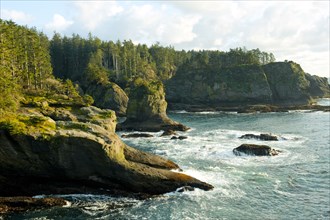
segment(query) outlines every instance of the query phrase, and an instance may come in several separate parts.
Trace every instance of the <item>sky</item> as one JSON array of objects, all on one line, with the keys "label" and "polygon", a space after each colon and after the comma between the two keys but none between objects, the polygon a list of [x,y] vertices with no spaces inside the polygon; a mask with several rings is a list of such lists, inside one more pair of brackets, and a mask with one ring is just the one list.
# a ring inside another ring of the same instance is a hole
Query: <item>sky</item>
[{"label": "sky", "polygon": [[12,0],[0,0],[0,19],[12,20],[18,24],[36,28],[52,38],[54,31],[66,36],[70,36],[74,33],[86,38],[89,32],[103,40],[131,40],[135,43],[151,45],[158,42],[164,46],[172,46],[177,50],[216,50],[227,51],[231,48],[244,47],[248,49],[257,49],[273,53],[278,61],[291,60],[300,64],[305,71],[314,75],[329,77],[329,25],[329,14],[330,8],[328,0],[322,1],[225,1],[218,0],[208,1],[169,0],[165,1],[102,1],[98,0],[90,1],[80,1],[50,0],[46,1]]}]

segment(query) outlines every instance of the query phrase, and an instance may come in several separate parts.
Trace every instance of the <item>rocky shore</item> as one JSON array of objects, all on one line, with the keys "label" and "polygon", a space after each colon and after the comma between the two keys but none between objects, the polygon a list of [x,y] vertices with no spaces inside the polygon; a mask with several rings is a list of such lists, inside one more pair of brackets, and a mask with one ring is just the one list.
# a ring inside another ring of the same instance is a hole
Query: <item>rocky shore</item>
[{"label": "rocky shore", "polygon": [[[211,185],[179,172],[174,172],[170,170],[181,170],[179,166],[170,160],[127,146],[115,133],[116,123],[116,117],[114,112],[110,110],[104,110],[94,107],[47,107],[43,109],[27,107],[21,108],[16,120],[12,120],[0,125],[0,141],[1,145],[0,154],[0,195],[9,197],[16,196],[30,196],[42,194],[95,193],[129,196],[140,196],[145,197],[174,191],[178,188],[189,186],[209,190],[213,188]],[[2,206],[6,203],[0,203]]]}]

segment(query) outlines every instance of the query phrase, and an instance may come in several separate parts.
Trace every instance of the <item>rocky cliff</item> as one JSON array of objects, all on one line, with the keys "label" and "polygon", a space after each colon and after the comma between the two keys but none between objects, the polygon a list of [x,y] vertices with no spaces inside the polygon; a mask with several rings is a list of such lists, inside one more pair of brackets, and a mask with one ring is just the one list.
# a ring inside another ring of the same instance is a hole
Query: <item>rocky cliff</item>
[{"label": "rocky cliff", "polygon": [[166,114],[167,104],[165,100],[165,94],[163,84],[159,81],[147,81],[140,79],[138,79],[133,82],[133,84],[129,93],[129,98],[127,110],[127,116],[126,120],[122,123],[117,126],[118,130],[132,130],[149,131],[172,130],[179,130],[184,131],[189,129],[189,128],[181,124],[170,119]]},{"label": "rocky cliff", "polygon": [[301,104],[305,104],[309,102],[312,95],[308,93],[309,84],[311,83],[306,79],[305,74],[300,65],[293,62],[277,62],[275,63],[271,63],[263,66],[264,71],[267,77],[267,81],[269,82],[270,88],[272,92],[272,98],[273,102],[280,103],[285,103],[294,104],[296,103]]},{"label": "rocky cliff", "polygon": [[320,77],[315,75],[311,75],[307,73],[306,72],[305,76],[307,80],[308,80],[310,84],[308,90],[308,91],[311,96],[316,98],[321,97],[330,97],[330,86],[327,78],[325,77]]},{"label": "rocky cliff", "polygon": [[170,102],[189,103],[193,103],[197,104],[202,103],[216,104],[227,103],[270,102],[271,100],[272,93],[269,86],[266,75],[262,68],[256,65],[250,65],[246,66],[241,66],[233,68],[229,68],[216,70],[211,70],[208,72],[204,69],[191,69],[186,72],[180,72],[169,81],[166,84],[167,100]]},{"label": "rocky cliff", "polygon": [[93,97],[94,101],[94,105],[100,108],[109,109],[111,109],[115,111],[118,116],[122,116],[126,114],[127,105],[128,101],[128,98],[126,94],[117,84],[110,82],[104,85],[100,84],[93,84],[89,85],[85,92]]},{"label": "rocky cliff", "polygon": [[116,124],[116,117],[114,112],[110,110],[102,110],[95,107],[87,107],[77,108],[47,107],[41,110],[36,108],[21,108],[18,116],[14,119],[3,120],[0,124],[0,196],[30,195],[45,193],[49,194],[62,193],[87,193],[102,188],[106,192],[110,193],[117,190],[150,194],[159,194],[173,191],[182,186],[190,186],[208,190],[214,187],[182,173],[172,172],[171,169],[179,169],[178,165],[171,161],[155,155],[137,150],[128,146],[114,133]]},{"label": "rocky cliff", "polygon": [[186,67],[181,67],[175,76],[165,83],[167,101],[171,104],[180,103],[193,105],[212,106],[244,105],[249,104],[277,104],[281,105],[294,104],[308,104],[311,100],[311,98],[316,96],[321,97],[330,93],[329,86],[325,79],[307,74],[301,69],[300,65],[293,62],[277,62],[261,66],[257,65],[248,65],[236,66],[229,68],[212,67],[208,66]]}]

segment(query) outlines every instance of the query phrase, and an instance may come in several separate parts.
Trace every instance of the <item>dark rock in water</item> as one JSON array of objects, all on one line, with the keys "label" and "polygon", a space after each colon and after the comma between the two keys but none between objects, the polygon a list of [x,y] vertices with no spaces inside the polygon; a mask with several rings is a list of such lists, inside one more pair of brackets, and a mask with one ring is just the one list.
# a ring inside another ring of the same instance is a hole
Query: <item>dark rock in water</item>
[{"label": "dark rock in water", "polygon": [[189,137],[183,136],[174,136],[170,139],[174,140],[178,139],[181,140],[186,139]]},{"label": "dark rock in water", "polygon": [[273,156],[278,155],[278,154],[280,151],[273,149],[269,146],[263,145],[247,144],[243,144],[233,150],[233,152],[236,156],[240,156],[243,154],[259,156]]},{"label": "dark rock in water", "polygon": [[266,141],[278,141],[278,140],[277,136],[272,135],[268,134],[262,134],[258,135],[252,134],[246,134],[242,136],[241,135],[240,139],[256,139]]},{"label": "dark rock in water", "polygon": [[120,136],[123,138],[134,138],[143,137],[147,138],[154,137],[153,135],[144,133],[134,133],[130,134],[124,134]]},{"label": "dark rock in water", "polygon": [[193,191],[194,191],[194,188],[189,186],[183,186],[185,187],[181,187],[176,190],[178,192]]},{"label": "dark rock in water", "polygon": [[160,135],[163,136],[168,136],[173,135],[177,135],[175,131],[171,130],[167,130],[165,131]]},{"label": "dark rock in water", "polygon": [[127,110],[127,117],[125,121],[117,125],[117,130],[126,130],[149,131],[156,132],[162,130],[174,130],[185,131],[189,129],[189,128],[179,123],[174,121],[168,117],[166,113],[167,103],[165,100],[165,94],[164,90],[163,85],[160,81],[155,81],[149,82],[145,81],[141,80],[136,80],[132,86],[129,97],[128,105]]},{"label": "dark rock in water", "polygon": [[69,203],[65,200],[61,198],[41,198],[21,197],[0,197],[0,214],[5,214],[13,212],[19,212],[23,211],[40,209],[49,208],[56,206],[63,206]]}]

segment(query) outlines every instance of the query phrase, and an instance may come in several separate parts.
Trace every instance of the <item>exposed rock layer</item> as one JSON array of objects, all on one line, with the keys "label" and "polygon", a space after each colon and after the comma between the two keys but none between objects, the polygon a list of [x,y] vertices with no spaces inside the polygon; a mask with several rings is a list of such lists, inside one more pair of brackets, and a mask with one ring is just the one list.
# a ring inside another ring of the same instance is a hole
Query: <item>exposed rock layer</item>
[{"label": "exposed rock layer", "polygon": [[165,83],[167,100],[171,109],[179,109],[178,106],[186,105],[195,105],[202,109],[210,107],[241,106],[257,104],[296,105],[309,104],[312,97],[318,97],[329,96],[330,92],[330,88],[326,78],[306,74],[299,65],[293,62],[277,62],[262,66],[252,65],[238,66],[230,68],[220,68],[214,67],[206,68],[186,69],[182,68],[178,70],[177,74],[167,82]]},{"label": "exposed rock layer", "polygon": [[[67,189],[63,192],[70,193],[66,186],[72,186],[71,192],[86,192],[83,188],[102,188],[110,190],[119,190],[130,192],[153,194],[160,194],[173,191],[182,186],[190,186],[208,190],[214,187],[182,173],[172,172],[171,169],[179,169],[178,165],[171,161],[155,155],[137,150],[128,146],[114,133],[116,120],[115,113],[109,110],[105,111],[94,107],[85,107],[80,109],[70,110],[61,109],[75,116],[73,121],[55,121],[49,117],[41,114],[38,110],[30,109],[25,110],[25,117],[38,117],[39,128],[30,128],[25,134],[17,133],[4,129],[0,130],[0,195],[12,196],[17,195],[29,195],[29,190],[36,185],[43,185],[39,190],[34,188],[33,193],[41,194],[55,188],[60,192],[62,187]],[[7,184],[20,180],[22,184]],[[46,112],[51,116],[51,112],[57,110],[51,109]]]},{"label": "exposed rock layer", "polygon": [[145,81],[137,81],[132,87],[130,92],[128,105],[127,112],[127,117],[125,121],[117,126],[117,130],[129,130],[150,131],[171,130],[187,131],[189,128],[179,123],[172,120],[168,117],[166,113],[167,103],[165,100],[165,94],[162,82],[156,81],[149,82]]}]

